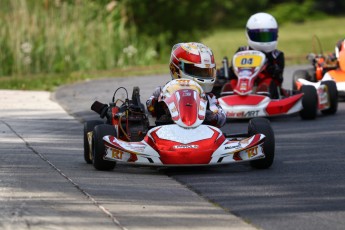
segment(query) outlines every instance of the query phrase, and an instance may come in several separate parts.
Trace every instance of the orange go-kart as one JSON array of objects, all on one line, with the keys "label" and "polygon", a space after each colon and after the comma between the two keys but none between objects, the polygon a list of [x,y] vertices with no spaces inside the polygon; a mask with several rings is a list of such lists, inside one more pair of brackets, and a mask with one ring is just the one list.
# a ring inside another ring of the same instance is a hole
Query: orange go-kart
[{"label": "orange go-kart", "polygon": [[306,69],[298,70],[294,72],[292,85],[294,90],[300,90],[302,85],[311,84],[315,85],[314,82],[318,85],[323,85],[325,81],[335,81],[329,87],[335,88],[337,91],[337,96],[345,96],[345,43],[342,44],[342,48],[339,54],[338,58],[331,58],[328,56],[324,55],[319,41],[316,36],[314,41],[318,41],[320,51],[317,55],[315,51],[314,53],[308,54],[307,58],[311,63],[313,67]]}]

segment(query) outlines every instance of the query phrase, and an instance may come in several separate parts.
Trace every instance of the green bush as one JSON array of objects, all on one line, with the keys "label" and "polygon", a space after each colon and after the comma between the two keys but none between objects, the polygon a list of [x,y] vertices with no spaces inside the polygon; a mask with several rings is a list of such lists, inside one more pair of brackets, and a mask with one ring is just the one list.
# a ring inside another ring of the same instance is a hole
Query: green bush
[{"label": "green bush", "polygon": [[279,4],[273,7],[273,8],[268,12],[275,16],[276,20],[280,23],[278,24],[283,24],[289,22],[300,23],[304,22],[308,19],[317,18],[324,18],[327,16],[326,15],[319,11],[315,11],[316,5],[317,6],[315,1],[313,0],[306,0],[302,2],[288,2]]},{"label": "green bush", "polygon": [[125,7],[120,2],[112,1],[106,5],[96,1],[51,1],[1,0],[0,5],[0,46],[1,50],[0,59],[0,75],[22,74],[47,72],[51,73],[68,72],[78,70],[88,70],[109,69],[120,66],[152,64],[157,54],[149,39],[138,36],[135,27],[127,26]]}]

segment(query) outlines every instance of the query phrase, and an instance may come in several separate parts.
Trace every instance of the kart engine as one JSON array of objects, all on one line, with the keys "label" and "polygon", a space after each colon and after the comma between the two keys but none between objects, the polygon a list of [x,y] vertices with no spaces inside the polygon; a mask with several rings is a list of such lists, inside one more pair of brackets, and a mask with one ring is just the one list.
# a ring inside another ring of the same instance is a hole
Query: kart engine
[{"label": "kart engine", "polygon": [[149,121],[144,108],[142,105],[136,105],[131,99],[128,104],[124,103],[119,109],[119,113],[113,115],[119,119],[119,129],[118,138],[123,140],[132,141],[141,141],[145,136],[148,131],[149,127]]},{"label": "kart engine", "polygon": [[[128,95],[125,101],[119,100],[115,100],[115,95],[118,89],[115,91],[112,102],[109,105],[96,101],[92,104],[91,109],[92,110],[99,114],[101,118],[106,118],[106,123],[112,125],[116,128],[117,132],[117,138],[127,141],[141,141],[145,136],[149,129],[149,121],[147,116],[145,112],[145,107],[140,101],[139,88],[134,86],[131,100],[128,99]],[[120,105],[116,105],[119,101],[123,103]],[[125,89],[121,87],[120,88]]]}]

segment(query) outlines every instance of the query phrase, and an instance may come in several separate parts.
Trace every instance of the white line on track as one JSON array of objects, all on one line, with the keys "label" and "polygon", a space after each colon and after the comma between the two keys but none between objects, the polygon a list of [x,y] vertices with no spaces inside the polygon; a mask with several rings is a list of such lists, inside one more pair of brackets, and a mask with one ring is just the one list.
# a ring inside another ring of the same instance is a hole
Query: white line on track
[{"label": "white line on track", "polygon": [[51,162],[43,155],[41,154],[32,147],[29,142],[28,142],[18,133],[6,122],[2,120],[0,121],[7,126],[14,134],[24,142],[27,148],[31,150],[34,154],[38,155],[41,159],[47,163],[56,171],[63,177],[66,179],[75,187],[82,193],[96,206],[112,220],[114,224],[124,230],[128,230],[127,228],[122,225],[112,213],[108,211],[105,207],[98,203],[96,199],[95,199],[88,193],[84,190],[75,182],[69,177],[65,174],[57,167]]}]

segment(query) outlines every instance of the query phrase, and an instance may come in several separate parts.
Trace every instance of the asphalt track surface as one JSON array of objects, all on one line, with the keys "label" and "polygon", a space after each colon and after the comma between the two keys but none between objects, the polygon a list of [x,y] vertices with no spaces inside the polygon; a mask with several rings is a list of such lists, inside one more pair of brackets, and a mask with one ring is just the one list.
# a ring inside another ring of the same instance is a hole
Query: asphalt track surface
[{"label": "asphalt track surface", "polygon": [[132,229],[235,229],[250,230],[255,228],[210,202],[167,175],[147,167],[127,167],[119,165],[114,172],[104,172],[96,171],[92,166],[85,163],[83,159],[82,136],[82,124],[64,111],[61,106],[51,100],[49,92],[37,92],[0,90],[0,229]]},{"label": "asphalt track surface", "polygon": [[[273,166],[267,170],[254,170],[246,164],[236,164],[218,167],[163,168],[136,167],[119,164],[113,171],[107,172],[96,171],[92,166],[84,163],[82,148],[82,121],[97,118],[96,114],[89,110],[93,101],[109,102],[115,89],[120,86],[125,86],[131,94],[132,86],[140,86],[143,100],[147,97],[156,85],[163,84],[169,80],[168,75],[123,78],[106,78],[99,80],[83,82],[59,88],[52,97],[71,115],[66,114],[57,104],[40,102],[40,97],[50,97],[46,92],[37,92],[30,94],[24,93],[25,99],[11,102],[11,98],[20,97],[22,92],[2,92],[0,123],[1,131],[0,146],[0,229],[180,229],[344,229],[345,221],[344,137],[345,131],[345,102],[339,103],[338,113],[333,116],[319,115],[315,121],[303,121],[297,116],[282,117],[271,119],[276,139],[276,156]],[[222,129],[226,132],[246,132],[247,122],[231,121]],[[285,77],[285,87],[291,87],[289,77],[293,68],[288,68]],[[37,105],[30,108],[27,103]],[[24,110],[17,110],[18,106]]]}]

